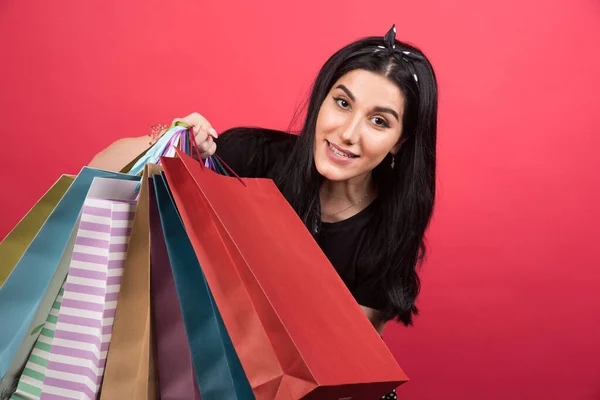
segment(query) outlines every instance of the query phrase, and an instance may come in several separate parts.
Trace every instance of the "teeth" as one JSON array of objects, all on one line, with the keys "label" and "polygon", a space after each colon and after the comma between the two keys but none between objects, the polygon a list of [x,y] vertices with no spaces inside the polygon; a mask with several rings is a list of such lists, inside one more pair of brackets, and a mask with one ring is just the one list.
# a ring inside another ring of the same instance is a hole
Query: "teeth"
[{"label": "teeth", "polygon": [[338,150],[330,144],[329,143],[329,148],[331,149],[333,153],[339,156],[346,157],[346,158],[350,158],[350,155],[343,153]]}]

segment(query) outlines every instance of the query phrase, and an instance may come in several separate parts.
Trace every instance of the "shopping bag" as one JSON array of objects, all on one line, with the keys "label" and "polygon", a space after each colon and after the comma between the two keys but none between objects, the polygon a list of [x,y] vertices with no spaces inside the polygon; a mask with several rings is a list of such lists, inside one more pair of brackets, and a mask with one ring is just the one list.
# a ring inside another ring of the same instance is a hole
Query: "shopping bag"
[{"label": "shopping bag", "polygon": [[151,334],[150,281],[150,244],[148,198],[148,177],[160,172],[160,167],[148,163],[144,169],[141,188],[139,194],[137,208],[133,223],[128,252],[125,262],[120,293],[113,325],[112,337],[106,363],[100,396],[102,400],[124,399],[133,400],[154,400],[157,395],[154,367],[154,346]]},{"label": "shopping bag", "polygon": [[[52,306],[52,301],[48,302],[46,310],[41,308],[50,284],[54,281],[56,271],[75,226],[88,190],[94,177],[110,177],[128,180],[140,180],[138,177],[87,168],[82,169],[70,187],[52,212],[27,249],[0,290],[0,320],[2,324],[0,331],[0,376],[4,377],[16,353],[26,337],[34,340],[22,359],[24,363],[38,335],[26,335],[32,322],[42,326]],[[48,298],[55,299],[65,276],[57,282],[56,291]]]},{"label": "shopping bag", "polygon": [[[176,121],[161,135],[155,143],[150,145],[119,171],[122,173],[128,173],[132,175],[140,175],[145,165],[150,164],[160,165],[160,157],[176,157],[176,148],[189,156],[195,155],[198,160],[201,159],[199,150],[195,144],[192,126],[182,121]],[[222,161],[218,156],[214,155],[204,160],[204,165],[226,176],[232,172],[223,167]]]},{"label": "shopping bag", "polygon": [[136,203],[136,181],[126,181],[114,179],[96,178],[92,184],[83,206],[81,220],[65,286],[62,302],[52,342],[41,395],[40,399],[52,399],[57,396],[74,399],[95,399],[98,394],[111,337],[113,319],[119,294],[120,284]]},{"label": "shopping bag", "polygon": [[150,250],[151,274],[151,304],[156,352],[156,371],[161,400],[200,400],[200,395],[198,390],[189,347],[175,284],[168,255],[160,219],[154,187],[153,180],[150,180],[149,185]]},{"label": "shopping bag", "polygon": [[[47,332],[46,325],[57,323],[53,316],[59,292],[65,281],[75,244],[76,236],[80,220],[79,216],[72,231],[60,261],[44,295],[41,300],[37,311],[28,329],[29,334],[24,339],[16,352],[11,364],[8,370],[0,384],[0,399],[8,398],[16,389],[16,384],[20,382],[20,378],[27,380],[27,377],[23,378],[25,364],[29,363],[32,350],[37,346],[45,349],[45,345],[50,346],[50,342],[49,335],[43,333]],[[35,393],[36,389],[40,389],[45,375],[45,368],[48,358],[48,354],[43,354],[45,361],[43,366],[33,366],[29,369],[36,371],[35,380],[26,382],[33,385],[32,391]],[[48,329],[54,329],[54,325],[50,325]]]},{"label": "shopping bag", "polygon": [[9,275],[50,214],[56,206],[73,181],[75,177],[67,175],[62,175],[48,191],[42,197],[0,243],[0,287],[2,286]]},{"label": "shopping bag", "polygon": [[[253,393],[211,294],[184,227],[173,203],[163,178],[157,175],[153,178],[162,227],[176,286],[199,389],[203,400],[238,399],[255,399]],[[260,353],[254,355],[260,358]]]},{"label": "shopping bag", "polygon": [[[407,379],[393,356],[301,221],[270,179],[244,179],[242,184],[236,179],[218,175],[179,151],[177,159],[161,159],[168,183],[219,310],[257,399],[303,398],[312,399],[372,399],[385,395]],[[213,250],[215,239],[211,240],[210,224],[216,225],[216,231],[229,252],[229,262]]]},{"label": "shopping bag", "polygon": [[[151,161],[159,161],[164,152],[175,154],[174,148],[182,142],[173,141],[165,147],[163,142],[159,140],[155,145],[151,146],[121,170],[133,175],[139,172],[139,167],[144,164],[144,173],[136,215],[131,240],[131,249],[135,249],[128,256],[122,283],[119,306],[116,313],[111,344],[101,394],[101,399],[110,399],[120,396],[131,398],[149,399],[154,398],[156,387],[154,365],[154,349],[151,325],[151,317],[149,268],[150,258],[148,207],[148,177],[160,172],[160,168]],[[192,134],[188,125],[176,121],[170,128],[181,127],[186,129],[176,131],[183,142],[184,152],[191,152]],[[205,161],[208,165],[213,166],[212,158]],[[196,156],[200,155],[196,148]]]},{"label": "shopping bag", "polygon": [[38,338],[28,359],[25,367],[19,379],[16,391],[12,396],[10,400],[36,400],[40,398],[49,358],[51,345],[55,330],[64,291],[64,284],[63,284],[47,318]]},{"label": "shopping bag", "polygon": [[176,147],[180,146],[183,136],[187,135],[188,130],[185,126],[173,125],[161,136],[153,146],[146,150],[144,154],[140,156],[137,160],[131,167],[128,173],[134,175],[140,174],[143,170],[146,164],[158,164],[161,156],[174,157]]}]

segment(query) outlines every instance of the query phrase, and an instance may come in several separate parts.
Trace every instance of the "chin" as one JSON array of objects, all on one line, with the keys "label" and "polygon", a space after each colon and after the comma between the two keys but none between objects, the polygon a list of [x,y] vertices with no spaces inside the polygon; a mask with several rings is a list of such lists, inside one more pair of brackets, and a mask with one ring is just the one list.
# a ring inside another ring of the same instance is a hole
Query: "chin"
[{"label": "chin", "polygon": [[346,171],[339,170],[341,169],[332,163],[328,160],[322,160],[316,159],[315,164],[317,171],[322,177],[330,181],[335,181],[333,182],[341,181],[345,181],[353,177]]},{"label": "chin", "polygon": [[349,177],[343,175],[329,170],[322,171],[318,169],[317,170],[322,177],[329,181],[336,182],[340,182],[345,181],[349,179]]}]

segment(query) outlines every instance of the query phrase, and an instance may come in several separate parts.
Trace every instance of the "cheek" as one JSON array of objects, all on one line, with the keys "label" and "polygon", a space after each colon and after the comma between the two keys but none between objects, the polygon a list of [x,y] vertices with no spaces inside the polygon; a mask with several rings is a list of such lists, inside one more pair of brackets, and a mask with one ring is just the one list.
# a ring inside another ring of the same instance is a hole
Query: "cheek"
[{"label": "cheek", "polygon": [[336,110],[332,108],[329,104],[324,103],[322,106],[317,119],[316,130],[316,136],[321,138],[334,131],[344,123],[343,119],[343,115]]},{"label": "cheek", "polygon": [[363,137],[362,146],[364,154],[371,162],[378,163],[386,157],[398,140],[395,136],[391,137],[390,135],[379,135],[379,133],[375,135],[366,135]]},{"label": "cheek", "polygon": [[315,136],[318,138],[322,137],[323,135],[324,111],[322,107],[318,115],[315,128]]}]

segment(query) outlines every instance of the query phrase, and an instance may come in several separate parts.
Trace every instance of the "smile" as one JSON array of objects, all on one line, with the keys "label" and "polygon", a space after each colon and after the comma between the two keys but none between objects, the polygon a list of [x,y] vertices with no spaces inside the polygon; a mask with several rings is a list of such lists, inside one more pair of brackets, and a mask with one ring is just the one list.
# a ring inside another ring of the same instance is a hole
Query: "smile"
[{"label": "smile", "polygon": [[331,161],[340,166],[345,166],[349,165],[353,163],[357,160],[359,156],[351,152],[344,150],[326,140],[327,145],[326,152],[327,156]]},{"label": "smile", "polygon": [[333,153],[338,156],[348,158],[357,158],[358,156],[351,152],[343,150],[337,146],[327,141],[328,146],[332,153]]}]

